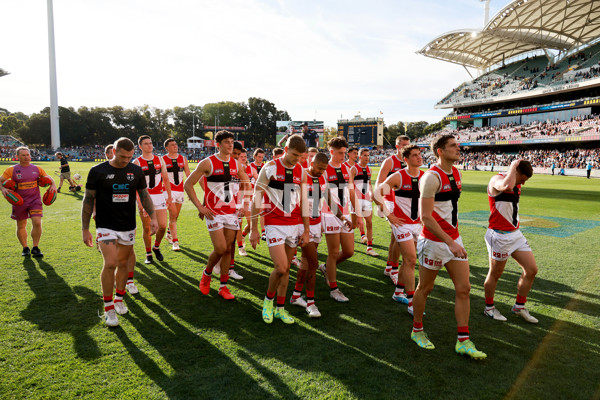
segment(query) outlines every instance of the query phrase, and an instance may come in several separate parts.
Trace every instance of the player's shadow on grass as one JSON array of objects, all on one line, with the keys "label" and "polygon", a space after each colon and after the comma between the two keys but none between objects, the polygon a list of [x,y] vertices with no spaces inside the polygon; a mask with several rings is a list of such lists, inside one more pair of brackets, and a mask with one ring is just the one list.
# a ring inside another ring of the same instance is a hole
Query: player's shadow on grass
[{"label": "player's shadow on grass", "polygon": [[88,333],[89,329],[98,324],[97,308],[95,306],[98,302],[98,296],[94,291],[82,286],[70,287],[61,276],[57,274],[53,267],[42,259],[28,259],[23,260],[23,265],[28,275],[26,282],[36,296],[21,313],[22,317],[34,324],[42,331],[64,333],[72,336],[74,349],[78,356],[86,360],[96,359],[101,355],[97,344]]},{"label": "player's shadow on grass", "polygon": [[206,264],[208,257],[208,255],[204,253],[197,251],[187,247],[180,247],[180,252],[192,260],[204,265]]},{"label": "player's shadow on grass", "polygon": [[[169,398],[248,398],[249,387],[253,396],[257,398],[267,398],[271,395],[256,384],[255,380],[238,365],[232,361],[232,357],[220,350],[218,344],[214,344],[183,325],[172,316],[172,312],[159,304],[146,298],[139,298],[128,302],[130,312],[123,317],[123,323],[131,324],[168,365],[173,371],[167,372],[135,344],[131,340],[123,330],[115,330],[116,335],[123,344],[138,367],[164,391]],[[152,317],[145,311],[151,311]],[[281,394],[289,395],[289,391]]]}]

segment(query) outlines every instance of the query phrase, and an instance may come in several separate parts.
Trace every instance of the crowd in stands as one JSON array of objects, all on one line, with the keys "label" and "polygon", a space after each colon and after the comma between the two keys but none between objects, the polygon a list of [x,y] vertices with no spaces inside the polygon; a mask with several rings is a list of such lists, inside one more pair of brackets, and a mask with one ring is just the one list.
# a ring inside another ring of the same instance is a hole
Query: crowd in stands
[{"label": "crowd in stands", "polygon": [[457,129],[446,129],[440,132],[435,132],[418,140],[419,143],[429,143],[433,138],[441,133],[449,133],[454,134],[460,142],[490,141],[524,139],[532,139],[548,137],[580,135],[600,132],[600,116],[596,115],[591,115],[572,118],[570,121],[537,121],[524,125],[507,124],[491,127],[475,128],[477,127],[469,127]]},{"label": "crowd in stands", "polygon": [[443,99],[437,104],[453,104],[463,102],[467,100],[476,100],[490,98],[497,96],[507,96],[518,92],[532,90],[539,87],[548,88],[596,78],[600,77],[600,43],[596,43],[585,50],[572,55],[550,64],[545,56],[528,57],[522,61],[503,66],[482,75],[472,81],[462,84]]},{"label": "crowd in stands", "polygon": [[511,162],[518,158],[529,160],[533,167],[546,168],[551,168],[553,164],[557,168],[563,168],[584,169],[590,161],[594,169],[600,167],[600,148],[593,148],[591,149],[555,150],[527,150],[516,153],[499,153],[487,151],[467,150],[462,152],[462,159],[461,163],[465,169],[478,169],[478,166],[509,166]]}]

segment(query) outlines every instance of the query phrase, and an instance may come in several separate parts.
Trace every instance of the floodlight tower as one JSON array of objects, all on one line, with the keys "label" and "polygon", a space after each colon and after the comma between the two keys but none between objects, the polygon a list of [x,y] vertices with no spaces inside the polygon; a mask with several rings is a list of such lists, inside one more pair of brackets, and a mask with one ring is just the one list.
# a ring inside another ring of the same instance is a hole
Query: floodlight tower
[{"label": "floodlight tower", "polygon": [[60,141],[59,118],[57,94],[56,63],[55,55],[53,11],[53,0],[47,0],[48,30],[49,56],[50,91],[50,113],[51,135],[51,145],[54,150],[60,147]]},{"label": "floodlight tower", "polygon": [[480,0],[480,1],[485,3],[484,6],[484,27],[487,26],[487,25],[489,21],[489,15],[490,7],[489,5],[491,0]]}]

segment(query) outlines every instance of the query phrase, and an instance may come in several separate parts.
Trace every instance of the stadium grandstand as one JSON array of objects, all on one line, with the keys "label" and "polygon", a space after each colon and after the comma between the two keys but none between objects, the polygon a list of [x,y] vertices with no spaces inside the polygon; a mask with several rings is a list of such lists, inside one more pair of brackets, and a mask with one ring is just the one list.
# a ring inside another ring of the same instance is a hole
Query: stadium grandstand
[{"label": "stadium grandstand", "polygon": [[[599,166],[600,126],[600,2],[588,0],[552,0],[540,1],[515,0],[506,5],[481,29],[468,29],[451,31],[434,39],[418,52],[425,56],[463,66],[472,79],[459,85],[435,105],[435,109],[447,109],[451,112],[444,118],[448,125],[443,131],[454,133],[473,159],[486,163],[484,167],[502,163],[519,154],[545,154],[537,172],[550,172],[551,164],[558,164],[568,169],[570,164],[583,169],[590,161],[596,171]],[[568,163],[565,154],[585,155],[587,159]],[[426,145],[438,132],[420,140],[420,145]],[[578,175],[584,175],[583,171],[568,171]],[[487,155],[479,158],[478,153]],[[595,170],[594,176],[600,177]]]}]

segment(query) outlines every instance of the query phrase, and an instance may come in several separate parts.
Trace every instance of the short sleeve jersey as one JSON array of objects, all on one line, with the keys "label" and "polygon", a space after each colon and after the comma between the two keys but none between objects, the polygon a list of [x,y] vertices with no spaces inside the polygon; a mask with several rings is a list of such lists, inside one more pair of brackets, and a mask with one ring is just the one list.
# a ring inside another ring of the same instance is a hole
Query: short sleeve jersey
[{"label": "short sleeve jersey", "polygon": [[60,160],[60,172],[63,173],[70,172],[70,168],[68,164],[68,162],[65,156],[63,156]]},{"label": "short sleeve jersey", "polygon": [[96,227],[109,229],[121,232],[130,231],[136,229],[136,192],[147,187],[144,173],[140,166],[130,163],[124,168],[115,168],[107,161],[91,168],[89,172],[85,189],[96,190]]},{"label": "short sleeve jersey", "polygon": [[25,202],[41,198],[40,197],[40,192],[38,184],[38,179],[43,176],[49,176],[42,168],[32,164],[25,166],[18,164],[15,165],[10,167],[5,170],[2,176],[6,179],[11,179],[15,181],[16,185],[16,192],[23,197]]}]

